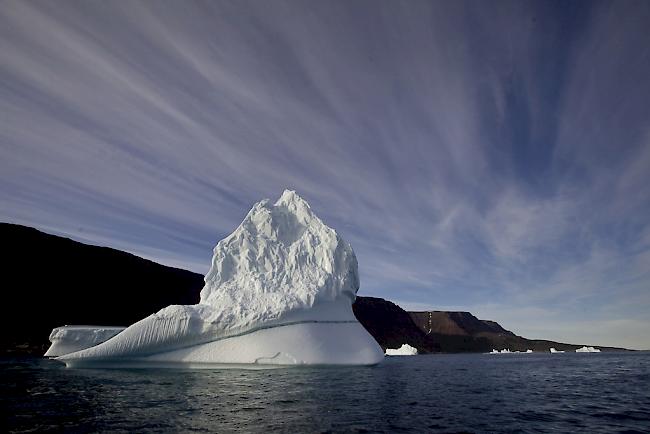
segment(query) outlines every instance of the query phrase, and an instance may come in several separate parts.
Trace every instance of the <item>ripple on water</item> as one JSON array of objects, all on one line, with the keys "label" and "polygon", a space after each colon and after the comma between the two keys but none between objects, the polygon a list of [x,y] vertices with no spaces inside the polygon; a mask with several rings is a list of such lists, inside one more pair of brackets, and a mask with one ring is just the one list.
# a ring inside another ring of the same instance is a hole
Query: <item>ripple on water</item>
[{"label": "ripple on water", "polygon": [[204,371],[158,370],[67,370],[53,362],[37,359],[5,359],[0,366],[0,405],[8,416],[6,423],[10,431],[115,431],[132,432],[155,431],[338,432],[416,432],[431,431],[454,432],[574,432],[647,432],[649,425],[650,356],[646,353],[604,354],[594,357],[566,354],[561,363],[558,358],[540,354],[498,359],[480,355],[439,355],[389,359],[375,368],[306,369],[284,369],[269,371],[208,370]]}]

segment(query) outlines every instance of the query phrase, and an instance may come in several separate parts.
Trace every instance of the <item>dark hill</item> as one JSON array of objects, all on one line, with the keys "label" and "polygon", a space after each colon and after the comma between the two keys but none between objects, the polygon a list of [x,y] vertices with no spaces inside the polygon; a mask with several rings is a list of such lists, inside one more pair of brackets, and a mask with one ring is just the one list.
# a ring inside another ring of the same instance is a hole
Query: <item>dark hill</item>
[{"label": "dark hill", "polygon": [[513,333],[504,329],[497,323],[493,321],[480,320],[468,312],[424,311],[426,312],[410,312],[410,316],[419,327],[428,334],[434,333],[435,334],[468,336],[473,336],[483,334],[493,334],[514,335]]},{"label": "dark hill", "polygon": [[3,313],[0,322],[3,332],[0,338],[0,352],[4,353],[13,351],[42,353],[49,343],[48,338],[52,328],[67,324],[128,325],[170,304],[196,304],[199,299],[199,293],[203,285],[203,276],[191,272],[164,266],[127,253],[109,248],[87,245],[65,238],[44,233],[32,228],[0,222],[0,235],[5,251],[3,267]]},{"label": "dark hill", "polygon": [[[554,347],[558,350],[572,351],[582,346],[543,340],[532,340],[521,337],[505,329],[496,322],[488,320],[481,320],[468,312],[427,311],[421,312],[407,312],[392,302],[380,298],[359,297],[353,306],[356,317],[375,338],[383,348],[399,348],[404,342],[416,348],[422,353],[433,352],[456,353],[461,352],[488,352],[494,349],[509,349],[513,351],[524,351],[528,350],[548,352],[550,347]],[[616,348],[598,347],[603,350],[622,350]]]},{"label": "dark hill", "polygon": [[[516,335],[512,332],[505,329],[496,322],[488,320],[480,320],[470,313],[466,312],[427,311],[423,312],[408,312],[411,317],[420,330],[431,340],[439,344],[441,351],[446,352],[488,352],[494,349],[509,349],[513,351],[525,351],[530,349],[536,352],[540,351],[547,352],[552,346],[558,350],[573,351],[583,345],[567,344],[544,340],[531,340]],[[621,350],[616,348],[598,347],[604,350]]]}]

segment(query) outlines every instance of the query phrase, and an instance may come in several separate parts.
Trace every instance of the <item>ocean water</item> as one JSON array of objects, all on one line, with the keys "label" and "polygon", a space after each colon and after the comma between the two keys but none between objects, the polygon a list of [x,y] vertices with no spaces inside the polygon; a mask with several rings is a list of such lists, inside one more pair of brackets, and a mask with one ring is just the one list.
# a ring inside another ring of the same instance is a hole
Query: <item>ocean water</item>
[{"label": "ocean water", "polygon": [[299,433],[322,432],[618,432],[650,432],[650,353],[567,354],[459,355],[432,355],[387,358],[380,366],[359,368],[299,368],[264,370],[84,370],[66,369],[54,361],[33,358],[0,359],[0,397],[1,431],[140,432],[280,432]]}]

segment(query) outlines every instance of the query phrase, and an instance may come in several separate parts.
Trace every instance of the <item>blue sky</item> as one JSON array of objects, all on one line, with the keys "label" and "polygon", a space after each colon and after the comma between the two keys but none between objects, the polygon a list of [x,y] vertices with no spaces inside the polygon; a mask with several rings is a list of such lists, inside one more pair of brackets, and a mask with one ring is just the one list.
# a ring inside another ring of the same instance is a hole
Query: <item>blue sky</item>
[{"label": "blue sky", "polygon": [[297,190],[324,221],[352,243],[361,265],[361,294],[388,298],[409,309],[465,309],[525,336],[582,343],[650,348],[650,26],[650,2],[562,2],[274,1],[141,2],[0,1],[0,219],[128,251],[166,264],[206,272],[215,243],[233,230],[256,200],[278,197],[285,187]]}]

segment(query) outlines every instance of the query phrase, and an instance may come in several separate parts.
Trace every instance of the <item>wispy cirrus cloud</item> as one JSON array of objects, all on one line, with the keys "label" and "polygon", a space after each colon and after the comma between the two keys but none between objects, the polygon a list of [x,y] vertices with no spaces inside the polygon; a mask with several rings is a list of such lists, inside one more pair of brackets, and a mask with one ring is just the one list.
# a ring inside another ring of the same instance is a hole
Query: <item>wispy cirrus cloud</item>
[{"label": "wispy cirrus cloud", "polygon": [[[504,2],[488,5],[460,2],[184,2],[129,3],[4,1],[0,10],[0,219],[131,251],[166,263],[206,271],[212,246],[235,227],[253,202],[293,187],[306,197],[319,214],[353,243],[361,264],[362,292],[429,307],[466,306],[505,321],[519,333],[534,335],[548,325],[549,316],[566,319],[556,338],[615,344],[650,347],[644,331],[634,332],[631,324],[647,324],[650,238],[650,121],[646,101],[650,100],[649,5],[644,2],[609,3]],[[627,326],[612,327],[606,342],[585,328],[588,321]],[[521,317],[508,323],[509,313],[537,310],[551,313]]]}]

